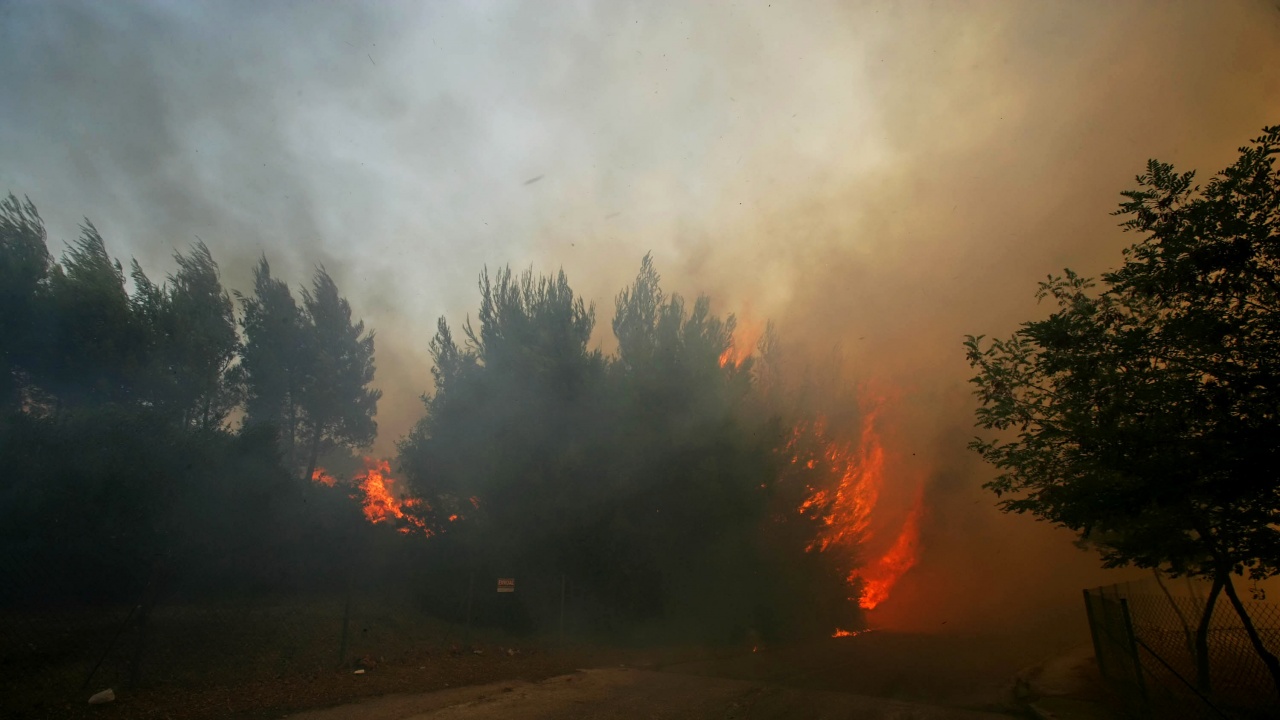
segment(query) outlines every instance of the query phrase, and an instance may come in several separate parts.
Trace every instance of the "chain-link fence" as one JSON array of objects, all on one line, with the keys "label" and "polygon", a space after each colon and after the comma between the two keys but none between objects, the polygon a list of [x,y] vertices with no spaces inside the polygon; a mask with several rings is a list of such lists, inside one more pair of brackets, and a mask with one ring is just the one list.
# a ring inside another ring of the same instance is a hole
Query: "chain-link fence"
[{"label": "chain-link fence", "polygon": [[1254,638],[1271,654],[1280,653],[1280,606],[1265,602],[1240,600],[1253,627],[1252,635],[1234,605],[1223,592],[1209,608],[1209,588],[1201,583],[1169,581],[1115,585],[1083,592],[1099,670],[1105,679],[1122,695],[1132,716],[1146,718],[1280,718],[1280,698],[1272,674],[1255,644]]}]

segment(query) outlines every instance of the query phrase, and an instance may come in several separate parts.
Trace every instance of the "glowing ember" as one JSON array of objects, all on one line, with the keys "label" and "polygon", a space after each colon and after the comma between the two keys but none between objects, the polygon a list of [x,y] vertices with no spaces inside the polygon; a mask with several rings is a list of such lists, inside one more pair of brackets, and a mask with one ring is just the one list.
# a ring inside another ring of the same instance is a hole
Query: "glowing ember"
[{"label": "glowing ember", "polygon": [[858,578],[863,581],[863,588],[858,601],[860,607],[870,610],[874,608],[888,597],[890,591],[900,578],[916,564],[918,558],[919,540],[919,524],[923,510],[923,497],[920,497],[908,515],[900,532],[894,543],[886,553],[868,567],[853,571],[848,578],[851,583]]},{"label": "glowing ember", "polygon": [[311,477],[312,481],[329,487],[334,487],[336,483],[336,478],[328,474],[323,468],[318,467],[314,469]]},{"label": "glowing ember", "polygon": [[398,498],[392,493],[391,488],[395,481],[390,476],[389,462],[365,457],[365,469],[363,473],[356,476],[357,487],[364,496],[363,503],[363,512],[368,521],[375,524],[398,520],[409,524],[398,529],[407,535],[415,528],[429,537],[435,533],[418,516],[404,512],[419,507],[430,510],[430,506],[420,500],[413,498]]},{"label": "glowing ember", "polygon": [[859,635],[862,631],[850,631],[838,628],[837,628],[831,636],[833,638],[850,637]]}]

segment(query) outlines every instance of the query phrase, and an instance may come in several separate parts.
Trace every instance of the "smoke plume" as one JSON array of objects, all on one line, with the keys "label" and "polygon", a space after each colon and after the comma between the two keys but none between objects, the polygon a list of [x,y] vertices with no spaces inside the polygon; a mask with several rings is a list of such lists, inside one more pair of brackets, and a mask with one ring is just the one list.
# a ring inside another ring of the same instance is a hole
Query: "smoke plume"
[{"label": "smoke plume", "polygon": [[1068,534],[998,512],[979,486],[991,473],[965,450],[973,417],[960,341],[965,333],[1003,335],[1036,313],[1035,282],[1067,266],[1092,275],[1115,265],[1129,242],[1109,213],[1150,156],[1211,175],[1265,124],[1280,122],[1280,9],[1268,2],[806,3],[761,2],[705,3],[204,3],[7,3],[0,16],[0,189],[31,196],[49,223],[54,251],[88,215],[121,258],[136,256],[154,277],[171,270],[171,253],[201,238],[211,247],[229,287],[246,289],[251,265],[261,253],[296,285],[323,263],[378,337],[380,452],[387,453],[421,413],[418,395],[431,389],[427,348],[436,316],[475,312],[475,278],[484,265],[566,269],[575,289],[597,302],[597,342],[608,349],[611,301],[650,250],[670,290],[711,294],[718,309],[756,326],[773,319],[794,367],[837,364],[846,384],[870,383],[893,399],[884,427],[903,481],[885,491],[887,506],[903,513],[920,483],[927,491],[921,561],[876,618],[905,628],[985,622],[1048,603],[1075,602],[1080,585],[1106,581],[1093,557],[1071,547]]}]

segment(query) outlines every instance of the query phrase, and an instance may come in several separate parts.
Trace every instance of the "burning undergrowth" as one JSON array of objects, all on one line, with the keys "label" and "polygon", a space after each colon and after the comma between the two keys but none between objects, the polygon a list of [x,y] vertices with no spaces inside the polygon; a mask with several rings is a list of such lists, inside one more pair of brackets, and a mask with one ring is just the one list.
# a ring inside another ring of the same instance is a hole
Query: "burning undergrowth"
[{"label": "burning undergrowth", "polygon": [[[479,329],[467,324],[465,343],[458,343],[443,318],[433,341],[435,393],[425,397],[427,415],[400,445],[401,480],[391,478],[389,461],[368,459],[349,487],[369,523],[393,525],[402,534],[432,537],[457,522],[459,550],[477,567],[542,568],[575,579],[612,620],[703,628],[722,625],[724,635],[772,624],[774,636],[797,633],[808,622],[846,628],[882,603],[918,559],[923,496],[884,439],[888,400],[868,391],[837,413],[801,412],[770,394],[767,377],[778,373],[776,332],[766,324],[715,316],[705,296],[691,304],[663,292],[647,258],[635,283],[618,296],[613,328],[620,348],[614,357],[589,350],[595,311],[571,291],[565,277],[514,276],[508,271],[482,276]],[[901,507],[904,494],[918,494],[911,509]],[[331,484],[322,471],[315,481]]]},{"label": "burning undergrowth", "polygon": [[372,525],[388,525],[405,535],[419,535],[429,538],[438,534],[444,524],[464,519],[460,513],[452,512],[441,516],[430,503],[423,499],[406,493],[392,474],[389,460],[364,457],[364,468],[356,473],[349,481],[341,482],[322,468],[316,468],[312,475],[312,482],[331,488],[341,485],[352,499],[358,503],[365,520]]},{"label": "burning undergrowth", "polygon": [[[901,468],[892,467],[879,426],[884,421],[884,399],[866,391],[856,441],[842,438],[821,414],[795,425],[784,449],[790,469],[783,474],[786,481],[803,485],[806,495],[795,511],[812,522],[814,531],[804,551],[833,555],[853,594],[849,599],[864,610],[872,610],[887,599],[896,582],[918,562],[920,521],[925,511],[922,485],[917,488],[914,503],[896,525],[894,510],[880,502],[887,484],[908,485],[913,479]],[[838,630],[836,638],[856,633]]]}]

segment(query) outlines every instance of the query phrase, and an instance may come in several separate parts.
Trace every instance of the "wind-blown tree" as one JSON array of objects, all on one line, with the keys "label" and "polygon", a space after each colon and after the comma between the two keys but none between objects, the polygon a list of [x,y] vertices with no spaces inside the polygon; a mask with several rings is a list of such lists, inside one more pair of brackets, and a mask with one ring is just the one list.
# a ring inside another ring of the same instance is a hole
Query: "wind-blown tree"
[{"label": "wind-blown tree", "polygon": [[365,332],[363,321],[353,321],[350,303],[339,294],[336,284],[322,267],[314,275],[312,288],[303,290],[304,340],[307,357],[302,385],[297,395],[299,407],[303,414],[299,432],[305,443],[306,463],[304,478],[312,477],[321,452],[340,446],[361,447],[370,445],[376,437],[377,424],[374,418],[381,391],[370,387],[375,375],[373,331]]},{"label": "wind-blown tree", "polygon": [[1119,210],[1125,228],[1145,236],[1126,251],[1122,268],[1102,276],[1102,288],[1070,271],[1041,283],[1038,298],[1052,298],[1058,308],[1048,319],[1024,323],[1010,339],[985,343],[982,337],[967,337],[966,348],[981,406],[977,411],[978,426],[998,433],[970,445],[1001,472],[986,486],[1000,496],[1003,510],[1033,514],[1079,533],[1098,548],[1107,567],[1131,565],[1210,580],[1211,589],[1196,635],[1200,683],[1208,689],[1207,631],[1216,599],[1224,591],[1280,691],[1280,663],[1262,641],[1234,587],[1233,575],[1266,578],[1280,572],[1280,485],[1275,472],[1280,455],[1280,177],[1273,162],[1280,149],[1280,126],[1269,128],[1203,188],[1193,185],[1193,173],[1176,173],[1171,165],[1152,161]]},{"label": "wind-blown tree", "polygon": [[272,276],[270,267],[264,255],[254,269],[254,287],[252,295],[236,294],[242,306],[244,339],[238,371],[245,390],[245,427],[268,425],[276,428],[286,466],[300,472],[299,434],[302,415],[300,403],[310,365],[310,344],[307,337],[303,315],[286,282]]},{"label": "wind-blown tree", "polygon": [[26,399],[23,394],[28,384],[22,376],[28,373],[38,353],[37,333],[40,322],[41,301],[45,298],[52,261],[47,249],[45,226],[36,208],[29,199],[20,202],[12,193],[0,203],[0,411],[6,412],[22,404]]},{"label": "wind-blown tree", "polygon": [[239,400],[239,384],[230,371],[240,346],[231,298],[221,285],[217,266],[204,242],[198,242],[188,254],[174,253],[179,270],[169,276],[167,286],[158,286],[149,280],[135,259],[131,274],[136,289],[132,300],[135,312],[148,332],[147,365],[143,371],[151,404],[183,427],[208,430],[220,427]]},{"label": "wind-blown tree", "polygon": [[53,395],[58,407],[66,408],[91,403],[109,402],[127,404],[136,401],[135,387],[145,350],[145,331],[134,314],[125,286],[122,266],[107,254],[104,240],[94,225],[85,219],[80,237],[66,252],[60,265],[55,266],[51,274],[46,345],[41,350],[44,359],[33,368],[36,382]]}]

